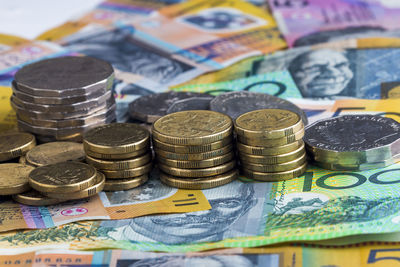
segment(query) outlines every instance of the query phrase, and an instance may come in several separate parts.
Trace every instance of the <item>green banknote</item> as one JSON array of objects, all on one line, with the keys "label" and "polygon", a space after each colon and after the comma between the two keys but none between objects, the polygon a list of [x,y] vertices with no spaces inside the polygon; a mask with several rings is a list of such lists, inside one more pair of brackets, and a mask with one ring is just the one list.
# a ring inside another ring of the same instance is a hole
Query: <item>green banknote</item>
[{"label": "green banknote", "polygon": [[271,183],[247,181],[245,178],[217,188],[202,190],[212,206],[211,210],[181,214],[158,215],[122,220],[74,223],[63,226],[39,230],[9,232],[0,237],[0,253],[35,250],[47,248],[79,249],[77,250],[113,248],[150,251],[184,252],[233,247],[253,247],[288,242],[310,242],[355,235],[400,232],[400,163],[385,168],[358,172],[345,172],[331,171],[309,166],[304,175],[291,180]]}]

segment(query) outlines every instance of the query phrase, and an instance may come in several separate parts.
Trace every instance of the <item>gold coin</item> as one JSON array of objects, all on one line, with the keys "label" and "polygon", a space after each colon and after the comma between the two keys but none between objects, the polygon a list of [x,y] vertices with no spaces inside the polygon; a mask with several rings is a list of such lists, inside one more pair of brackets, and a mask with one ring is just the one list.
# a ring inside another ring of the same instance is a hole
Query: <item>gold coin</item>
[{"label": "gold coin", "polygon": [[300,147],[293,151],[288,153],[278,155],[270,156],[264,156],[254,155],[243,153],[239,151],[239,155],[240,161],[244,164],[250,163],[259,164],[278,164],[288,162],[296,159],[303,155],[305,153],[304,144],[304,142]]},{"label": "gold coin", "polygon": [[169,114],[162,117],[153,124],[153,138],[165,143],[177,145],[201,145],[216,142],[232,135],[233,124],[231,118],[224,114],[218,112],[206,110],[189,110]]},{"label": "gold coin", "polygon": [[66,193],[83,190],[89,187],[95,183],[96,174],[97,172],[94,167],[84,163],[76,162],[62,162],[38,167],[29,174],[29,182],[32,188],[42,193],[46,192],[57,193]]},{"label": "gold coin", "polygon": [[102,125],[88,131],[84,136],[83,144],[85,151],[89,150],[93,152],[104,154],[121,154],[134,152],[149,147],[150,134],[147,130],[137,124],[129,123],[112,123],[110,124]]},{"label": "gold coin", "polygon": [[239,135],[237,135],[237,137],[238,141],[247,145],[253,146],[272,147],[280,146],[295,142],[296,142],[302,139],[304,135],[304,128],[301,129],[301,130],[292,135],[287,136],[280,138],[271,139],[259,138],[249,138]]},{"label": "gold coin", "polygon": [[36,166],[42,166],[61,162],[70,161],[84,161],[85,157],[85,154],[82,143],[70,142],[51,142],[36,146],[26,153],[26,161],[30,164]]},{"label": "gold coin", "polygon": [[46,192],[42,193],[44,194],[48,197],[63,200],[74,200],[81,199],[93,196],[97,194],[103,190],[105,183],[105,176],[101,172],[97,172],[97,173],[94,180],[94,184],[82,190],[68,193],[64,193]]},{"label": "gold coin", "polygon": [[5,133],[0,135],[0,161],[5,161],[22,156],[36,145],[36,141],[34,136],[30,133],[16,132]]},{"label": "gold coin", "polygon": [[258,172],[249,170],[243,167],[242,170],[244,176],[248,178],[263,181],[270,182],[286,180],[291,179],[297,177],[301,175],[305,172],[307,166],[307,162],[304,163],[304,164],[292,170],[281,172],[274,172],[270,173],[266,172]]},{"label": "gold coin", "polygon": [[160,172],[160,180],[165,184],[169,186],[178,188],[183,189],[190,189],[194,190],[207,189],[216,187],[224,185],[238,178],[238,172],[236,168],[232,170],[222,174],[205,178],[182,178],[173,176]]},{"label": "gold coin", "polygon": [[194,154],[180,153],[178,153],[170,152],[155,148],[154,150],[158,158],[162,158],[161,157],[174,160],[204,160],[213,158],[221,156],[228,153],[232,151],[233,147],[233,145],[231,144],[226,146],[219,149],[214,150],[206,152]]},{"label": "gold coin", "polygon": [[101,170],[102,173],[104,173],[107,179],[116,179],[131,178],[141,176],[150,172],[152,168],[152,162],[151,162],[144,165],[136,168],[121,170]]},{"label": "gold coin", "polygon": [[176,160],[168,159],[161,157],[157,158],[158,162],[159,162],[168,166],[180,168],[204,168],[217,166],[227,162],[233,159],[234,158],[234,154],[233,152],[229,152],[229,153],[213,158],[203,160],[193,161],[188,161]]},{"label": "gold coin", "polygon": [[219,149],[231,143],[232,143],[232,137],[230,136],[228,137],[223,139],[219,141],[207,144],[201,145],[194,145],[196,146],[189,145],[181,146],[177,145],[173,145],[166,143],[160,141],[156,139],[153,139],[153,144],[155,148],[170,152],[179,153],[201,153],[208,152],[214,150]]},{"label": "gold coin", "polygon": [[139,186],[145,183],[148,179],[148,174],[144,174],[144,175],[132,178],[120,179],[107,179],[103,190],[106,191],[118,191],[127,190],[138,187]]},{"label": "gold coin", "polygon": [[237,148],[239,152],[240,153],[241,153],[264,156],[273,156],[292,152],[299,148],[299,147],[304,145],[304,143],[302,139],[301,138],[300,140],[284,145],[273,147],[251,146],[238,142],[237,143]]},{"label": "gold coin", "polygon": [[124,160],[106,160],[93,158],[89,156],[86,156],[86,161],[88,164],[93,166],[98,169],[105,170],[118,170],[131,169],[142,166],[152,160],[150,152],[146,154],[138,157]]},{"label": "gold coin", "polygon": [[261,164],[247,163],[241,162],[241,165],[245,168],[252,171],[261,172],[277,172],[288,171],[292,169],[294,169],[302,165],[306,160],[306,154],[304,150],[303,153],[299,158],[288,162],[277,164]]},{"label": "gold coin", "polygon": [[14,195],[12,197],[14,200],[22,204],[32,206],[44,206],[57,204],[63,202],[62,200],[54,199],[47,197],[32,189],[31,190],[26,192]]},{"label": "gold coin", "polygon": [[236,163],[235,161],[231,161],[229,162],[221,165],[208,168],[196,169],[184,169],[180,168],[172,167],[159,163],[158,165],[160,169],[166,173],[174,176],[185,177],[193,178],[206,177],[219,175],[223,173],[227,172],[235,168]]},{"label": "gold coin", "polygon": [[10,195],[22,193],[30,190],[29,182],[28,181],[28,177],[29,173],[35,169],[33,166],[24,165],[19,163],[5,163],[0,165],[0,195]]},{"label": "gold coin", "polygon": [[248,112],[241,115],[235,120],[235,130],[237,134],[249,138],[264,138],[271,139],[280,138],[291,135],[305,127],[299,115],[291,111],[282,109],[262,109]]},{"label": "gold coin", "polygon": [[149,152],[149,148],[143,148],[145,149],[138,150],[133,152],[120,154],[104,154],[98,153],[88,150],[85,151],[87,155],[94,158],[101,159],[110,160],[127,159],[135,157],[140,156],[148,152]]}]

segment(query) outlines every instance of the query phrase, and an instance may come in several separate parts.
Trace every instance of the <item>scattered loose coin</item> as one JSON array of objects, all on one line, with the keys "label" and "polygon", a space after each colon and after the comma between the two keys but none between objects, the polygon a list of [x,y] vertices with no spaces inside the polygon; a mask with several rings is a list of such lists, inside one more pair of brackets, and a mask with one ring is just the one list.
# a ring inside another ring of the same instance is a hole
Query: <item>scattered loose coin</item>
[{"label": "scattered loose coin", "polygon": [[97,171],[94,167],[84,163],[70,161],[72,162],[62,162],[38,167],[29,174],[29,183],[31,187],[40,192],[45,193],[49,192],[54,193],[66,193],[83,190],[91,186],[95,183]]},{"label": "scattered loose coin", "polygon": [[304,150],[302,156],[299,157],[294,160],[287,162],[276,164],[258,164],[246,162],[243,166],[244,167],[249,170],[259,172],[279,172],[288,171],[296,168],[302,165],[306,162],[306,154]]},{"label": "scattered loose coin", "polygon": [[226,115],[217,112],[205,110],[188,110],[190,111],[185,111],[168,114],[157,120],[153,125],[153,138],[165,143],[177,145],[201,145],[216,142],[228,137],[232,134],[233,124],[231,119]]},{"label": "scattered loose coin", "polygon": [[30,188],[28,178],[29,173],[35,169],[34,167],[17,163],[4,163],[0,165],[0,195],[12,195],[22,193],[28,191]]},{"label": "scattered loose coin", "polygon": [[61,162],[70,161],[79,161],[81,162],[85,160],[85,152],[81,143],[71,142],[51,142],[36,146],[26,154],[26,161],[30,164],[36,166],[42,166]]},{"label": "scattered loose coin", "polygon": [[239,153],[240,159],[243,164],[247,163],[260,164],[278,164],[288,162],[297,159],[305,153],[304,146],[304,142],[300,147],[293,151],[288,153],[277,155],[271,156],[255,155],[243,153],[240,150]]},{"label": "scattered loose coin", "polygon": [[59,203],[63,202],[63,200],[55,199],[47,197],[32,189],[29,191],[25,192],[14,195],[12,197],[14,200],[22,204],[32,206],[43,206],[59,204]]},{"label": "scattered loose coin", "polygon": [[120,179],[107,179],[103,190],[106,191],[118,191],[127,190],[138,187],[139,186],[145,183],[148,179],[148,174],[144,174],[144,175],[132,178]]},{"label": "scattered loose coin", "polygon": [[159,163],[158,165],[161,170],[166,173],[174,176],[185,177],[193,178],[204,177],[214,176],[222,174],[231,170],[235,167],[236,163],[235,161],[231,161],[220,165],[208,168],[194,169],[187,169],[172,167]]},{"label": "scattered loose coin", "polygon": [[168,166],[180,168],[187,168],[192,169],[201,168],[205,168],[217,166],[225,163],[233,159],[234,158],[234,154],[233,152],[229,152],[229,153],[213,158],[195,161],[193,160],[184,161],[180,160],[174,160],[161,157],[157,158],[159,162]]},{"label": "scattered loose coin", "polygon": [[195,153],[191,154],[185,153],[178,153],[170,152],[155,148],[154,150],[156,154],[159,158],[162,157],[167,159],[178,160],[205,160],[221,156],[228,153],[232,151],[233,147],[231,144],[228,145],[219,149],[201,153]]},{"label": "scattered loose coin", "polygon": [[84,189],[78,191],[67,193],[44,192],[42,193],[49,197],[52,198],[64,200],[74,200],[81,199],[93,196],[97,194],[103,190],[105,183],[105,176],[101,172],[97,172],[97,173],[94,180],[94,184]]},{"label": "scattered loose coin", "polygon": [[88,156],[99,159],[112,160],[126,159],[135,157],[140,156],[148,152],[149,152],[149,148],[144,148],[133,152],[120,154],[104,154],[95,152],[88,150],[85,151]]},{"label": "scattered loose coin", "polygon": [[302,139],[304,135],[304,129],[302,129],[292,135],[287,136],[280,138],[269,139],[261,138],[248,138],[237,134],[237,138],[239,142],[249,145],[258,146],[268,147],[272,147],[284,145],[298,141]]},{"label": "scattered loose coin", "polygon": [[5,133],[0,135],[0,161],[5,161],[22,156],[36,145],[36,140],[34,136],[30,133],[16,132]]},{"label": "scattered loose coin", "polygon": [[141,176],[150,172],[152,168],[152,162],[151,162],[144,165],[136,168],[121,170],[99,170],[103,173],[104,173],[107,179],[114,179],[131,178]]},{"label": "scattered loose coin", "polygon": [[262,109],[245,113],[239,116],[235,121],[235,130],[238,135],[241,135],[247,138],[262,138],[269,139],[282,138],[293,134],[304,128],[303,122],[302,121],[298,114],[288,110],[276,109]]},{"label": "scattered loose coin", "polygon": [[98,169],[105,170],[118,170],[131,169],[139,167],[144,165],[149,162],[152,158],[150,153],[147,153],[147,154],[137,157],[129,159],[121,160],[108,160],[98,159],[88,156],[86,156],[86,162],[91,165]]},{"label": "scattered loose coin", "polygon": [[304,146],[304,142],[300,138],[300,140],[284,145],[272,147],[252,146],[237,142],[237,148],[239,152],[240,153],[256,155],[265,156],[275,156],[283,154],[292,152],[299,148],[299,147]]},{"label": "scattered loose coin", "polygon": [[170,152],[179,153],[201,153],[208,152],[214,150],[219,149],[232,143],[232,137],[228,137],[219,141],[202,145],[191,146],[189,145],[183,146],[177,145],[173,145],[166,143],[160,141],[156,139],[153,139],[153,144],[155,148],[166,151]]},{"label": "scattered loose coin", "polygon": [[242,168],[243,175],[247,177],[248,178],[263,181],[269,182],[286,180],[291,179],[297,177],[301,175],[305,172],[307,166],[307,162],[304,163],[304,164],[295,169],[287,171],[281,172],[265,173],[267,172],[258,172],[249,170],[243,167]]},{"label": "scattered loose coin", "polygon": [[89,150],[96,153],[107,154],[121,154],[134,152],[148,147],[149,145],[150,136],[148,131],[142,127],[138,125],[130,123],[113,123],[111,124],[103,125],[89,130],[84,136],[84,140],[83,142],[85,150]]},{"label": "scattered loose coin", "polygon": [[178,188],[185,189],[191,189],[195,190],[206,189],[217,187],[228,183],[238,178],[238,172],[236,168],[232,170],[222,174],[205,178],[184,178],[173,176],[160,172],[160,180],[167,185]]}]

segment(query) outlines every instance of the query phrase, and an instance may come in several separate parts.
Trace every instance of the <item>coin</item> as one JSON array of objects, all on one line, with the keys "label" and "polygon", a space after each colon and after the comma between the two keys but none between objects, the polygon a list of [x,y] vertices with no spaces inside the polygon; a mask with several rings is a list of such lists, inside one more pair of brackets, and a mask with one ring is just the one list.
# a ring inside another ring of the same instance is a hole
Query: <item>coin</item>
[{"label": "coin", "polygon": [[0,165],[0,195],[10,195],[22,193],[28,191],[30,188],[28,180],[28,174],[36,168],[18,163],[4,163]]},{"label": "coin", "polygon": [[259,138],[249,138],[239,135],[237,135],[237,140],[242,143],[252,146],[274,147],[279,146],[286,145],[290,143],[296,142],[302,139],[304,135],[304,129],[302,129],[292,135],[287,136],[280,138],[271,139]]},{"label": "coin", "polygon": [[282,138],[293,134],[304,128],[303,122],[297,114],[291,111],[279,109],[262,109],[245,113],[241,115],[236,119],[234,124],[237,135],[241,135],[247,138],[264,138],[269,139]]},{"label": "coin", "polygon": [[68,193],[44,192],[42,193],[44,194],[48,197],[63,200],[74,200],[81,199],[93,196],[97,194],[102,191],[105,185],[105,176],[101,172],[97,172],[97,173],[94,180],[94,184],[93,184],[87,188],[77,191]]},{"label": "coin", "polygon": [[14,132],[5,133],[0,135],[0,161],[5,161],[22,156],[36,145],[36,141],[34,136],[30,133]]},{"label": "coin", "polygon": [[30,164],[34,166],[42,166],[61,162],[70,161],[85,161],[85,153],[83,149],[83,145],[81,143],[71,142],[51,142],[36,146],[26,154],[26,161]]},{"label": "coin", "polygon": [[176,101],[170,106],[166,112],[168,114],[181,111],[190,110],[209,110],[210,105],[210,101],[215,97],[211,96],[207,96],[192,97]]},{"label": "coin", "polygon": [[196,161],[190,160],[186,161],[178,160],[174,160],[161,157],[157,157],[158,163],[159,162],[168,166],[180,168],[187,168],[191,169],[200,168],[205,168],[217,166],[225,163],[233,159],[234,158],[234,154],[233,152],[229,152],[229,153],[213,158],[200,160]]},{"label": "coin", "polygon": [[153,144],[155,148],[166,151],[176,153],[191,153],[189,154],[200,153],[209,152],[213,150],[219,149],[227,145],[232,143],[232,137],[230,136],[228,137],[223,139],[219,141],[202,145],[193,146],[185,145],[187,146],[172,145],[160,141],[156,139],[153,139]]},{"label": "coin", "polygon": [[301,138],[300,140],[284,145],[272,147],[252,146],[247,145],[239,142],[237,142],[237,148],[239,152],[240,153],[256,155],[265,156],[274,156],[278,155],[292,152],[305,144]]},{"label": "coin", "polygon": [[30,191],[25,192],[14,195],[12,197],[14,200],[22,204],[32,206],[44,206],[57,204],[63,202],[62,200],[50,198],[41,194],[35,190],[31,189]]},{"label": "coin", "polygon": [[138,167],[130,169],[120,170],[101,170],[102,173],[104,173],[107,179],[114,179],[131,178],[141,176],[150,172],[152,168],[152,162],[150,162],[145,165]]},{"label": "coin", "polygon": [[156,153],[157,157],[162,157],[167,159],[178,160],[195,160],[193,161],[205,160],[221,156],[230,152],[234,148],[231,144],[226,146],[219,149],[214,150],[206,152],[194,154],[180,153],[169,152],[155,148],[154,151]]},{"label": "coin", "polygon": [[231,119],[227,116],[218,112],[202,110],[196,110],[194,111],[185,111],[169,114],[162,117],[153,124],[153,138],[166,143],[178,145],[201,145],[219,141],[227,137],[232,135],[233,124]]},{"label": "coin", "polygon": [[262,93],[258,93],[243,91],[237,91],[217,95],[210,103],[210,109],[214,111],[220,112],[228,115],[234,120],[242,114],[251,111],[261,109],[283,109],[288,110],[294,112],[299,115],[302,119],[305,126],[308,122],[307,117],[303,111],[298,107],[294,104],[289,101],[270,95]]},{"label": "coin", "polygon": [[175,102],[182,99],[194,97],[199,96],[204,96],[204,94],[197,93],[191,92],[181,92],[169,91],[167,92],[147,95],[139,97],[129,104],[129,113],[132,118],[145,122],[150,123],[154,123],[158,119],[167,114],[168,108]]},{"label": "coin", "polygon": [[38,167],[29,174],[29,183],[32,188],[42,193],[48,192],[55,193],[68,193],[83,190],[93,185],[96,179],[96,169],[93,167],[84,163],[76,162],[64,162]]},{"label": "coin", "polygon": [[129,159],[121,160],[108,160],[98,159],[91,157],[87,155],[86,158],[86,162],[91,165],[98,169],[105,170],[118,170],[131,169],[142,166],[148,163],[152,159],[150,153],[147,153],[147,154]]},{"label": "coin", "polygon": [[237,169],[232,169],[232,170],[222,174],[205,178],[182,178],[173,176],[160,172],[160,180],[164,183],[169,186],[178,188],[183,189],[189,189],[196,190],[207,189],[216,187],[224,185],[238,178],[238,173]]},{"label": "coin", "polygon": [[400,153],[400,124],[394,120],[389,118],[373,115],[346,115],[317,121],[306,128],[306,132],[304,139],[310,152],[326,153],[339,155],[343,152],[353,152],[353,156],[355,155],[360,158],[365,157],[373,157],[379,155],[380,158],[390,158],[394,155]]},{"label": "coin", "polygon": [[294,160],[298,158],[303,154],[305,153],[304,144],[304,142],[299,148],[291,152],[283,154],[271,156],[255,155],[243,153],[239,152],[240,161],[244,164],[248,163],[261,164],[278,164],[288,162]]},{"label": "coin", "polygon": [[20,90],[32,95],[55,97],[67,97],[85,94],[92,91],[105,91],[111,89],[114,78],[114,70],[110,64],[102,60],[96,58],[85,56],[67,56],[65,57],[60,57],[43,60],[27,65],[18,70],[14,78],[17,85]]},{"label": "coin", "polygon": [[139,186],[145,183],[148,179],[148,174],[144,174],[144,175],[132,178],[122,179],[112,179],[106,180],[105,185],[103,190],[106,191],[118,191],[127,190],[138,187]]},{"label": "coin", "polygon": [[205,177],[214,176],[222,174],[231,170],[235,167],[236,162],[235,161],[231,161],[220,165],[208,168],[196,169],[187,169],[172,167],[159,163],[158,165],[161,170],[166,173],[174,176],[185,177],[194,178]]},{"label": "coin", "polygon": [[287,162],[276,164],[258,164],[246,162],[241,164],[243,167],[251,171],[260,172],[279,172],[288,171],[296,168],[300,166],[306,162],[306,154],[304,150],[303,153],[299,158],[297,158],[294,160]]},{"label": "coin", "polygon": [[138,150],[133,152],[120,154],[105,154],[93,152],[89,150],[85,150],[86,154],[93,158],[110,160],[127,159],[135,157],[140,156],[148,152],[149,152],[149,148],[143,148],[145,149]]},{"label": "coin", "polygon": [[129,153],[149,147],[150,141],[150,135],[148,131],[142,127],[135,124],[127,123],[112,123],[114,124],[103,125],[90,130],[85,134],[83,143],[85,150],[89,150],[93,152],[104,154],[120,154]]},{"label": "coin", "polygon": [[307,162],[304,163],[304,164],[292,170],[281,172],[277,172],[269,173],[252,171],[247,169],[243,167],[242,168],[243,175],[248,178],[263,181],[270,182],[286,180],[291,179],[297,177],[301,175],[305,172],[307,166]]}]

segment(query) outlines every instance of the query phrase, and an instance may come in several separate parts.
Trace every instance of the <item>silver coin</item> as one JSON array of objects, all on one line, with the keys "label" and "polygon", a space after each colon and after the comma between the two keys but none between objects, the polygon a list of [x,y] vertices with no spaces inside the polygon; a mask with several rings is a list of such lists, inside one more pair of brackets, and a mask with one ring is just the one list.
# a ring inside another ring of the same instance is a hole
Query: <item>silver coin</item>
[{"label": "silver coin", "polygon": [[372,115],[345,115],[343,116],[320,120],[306,127],[306,132],[304,137],[304,141],[307,145],[307,149],[312,153],[316,152],[320,155],[325,155],[333,157],[339,157],[343,156],[347,157],[351,156],[359,158],[366,157],[378,157],[382,159],[387,159],[400,153],[400,124],[392,119],[384,117]]},{"label": "silver coin", "polygon": [[90,92],[89,94],[73,96],[65,97],[49,97],[35,96],[22,92],[16,87],[15,87],[13,83],[12,88],[13,94],[18,98],[22,100],[23,101],[37,104],[52,105],[65,105],[83,102],[92,100],[101,96],[104,95],[104,90],[94,91]]},{"label": "silver coin", "polygon": [[305,125],[308,124],[308,120],[306,114],[297,106],[289,101],[270,95],[262,93],[258,93],[243,91],[236,91],[222,94],[215,97],[210,103],[210,108],[211,110],[223,113],[229,116],[234,120],[240,115],[253,110],[273,108],[278,109],[283,109],[291,111],[297,113],[302,119]]},{"label": "silver coin", "polygon": [[68,127],[83,126],[89,124],[95,123],[99,121],[103,121],[105,118],[115,115],[116,103],[107,109],[103,109],[90,115],[82,117],[71,119],[54,120],[48,119],[36,119],[26,115],[28,114],[17,113],[17,117],[18,119],[27,123],[33,126],[36,126],[52,128],[63,128]]},{"label": "silver coin", "polygon": [[204,96],[205,94],[189,92],[183,92],[167,91],[169,92],[147,95],[143,96],[136,99],[129,104],[129,113],[131,118],[139,120],[145,122],[150,123],[154,122],[161,117],[167,114],[168,108],[175,102],[184,99],[199,96]]},{"label": "silver coin", "polygon": [[87,101],[76,103],[65,105],[51,105],[32,103],[28,101],[25,101],[19,98],[15,95],[12,94],[11,101],[20,107],[24,109],[45,113],[64,113],[75,112],[95,108],[99,105],[103,104],[110,99],[114,98],[111,91],[107,91],[107,92],[100,96],[96,98]]},{"label": "silver coin", "polygon": [[190,110],[209,110],[210,108],[210,101],[215,98],[212,96],[205,96],[207,97],[201,96],[203,97],[193,97],[176,101],[169,107],[166,113],[168,114],[181,111]]},{"label": "silver coin", "polygon": [[112,67],[109,63],[99,59],[86,56],[68,56],[43,60],[27,65],[22,68],[16,73],[14,78],[18,89],[22,92],[32,95],[45,97],[65,97],[81,95],[85,95],[90,92],[99,91],[103,91],[103,93],[111,88],[114,80],[114,71]]}]

